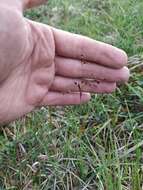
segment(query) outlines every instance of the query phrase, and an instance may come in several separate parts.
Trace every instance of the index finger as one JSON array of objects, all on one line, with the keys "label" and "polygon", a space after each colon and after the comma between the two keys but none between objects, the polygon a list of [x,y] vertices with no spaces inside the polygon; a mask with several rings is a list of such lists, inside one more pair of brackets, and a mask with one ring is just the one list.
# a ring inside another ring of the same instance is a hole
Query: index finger
[{"label": "index finger", "polygon": [[89,61],[109,67],[114,68],[121,68],[124,66],[126,66],[128,58],[127,59],[127,54],[122,50],[112,46],[113,45],[106,44],[102,42],[97,41],[90,38],[75,34],[56,29],[53,28],[53,32],[55,40],[56,52],[57,55],[69,58],[78,59],[83,59]]}]

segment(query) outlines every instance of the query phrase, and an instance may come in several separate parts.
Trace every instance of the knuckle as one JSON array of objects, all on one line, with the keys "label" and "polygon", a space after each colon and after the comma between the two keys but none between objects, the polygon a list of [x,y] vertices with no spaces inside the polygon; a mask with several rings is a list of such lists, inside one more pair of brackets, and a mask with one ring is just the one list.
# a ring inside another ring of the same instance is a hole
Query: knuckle
[{"label": "knuckle", "polygon": [[77,43],[78,51],[80,52],[76,52],[79,54],[77,55],[81,55],[81,59],[83,59],[84,56],[86,58],[87,45],[87,41],[88,37],[82,36],[80,36],[76,37],[80,39],[78,40],[77,41],[78,45]]}]

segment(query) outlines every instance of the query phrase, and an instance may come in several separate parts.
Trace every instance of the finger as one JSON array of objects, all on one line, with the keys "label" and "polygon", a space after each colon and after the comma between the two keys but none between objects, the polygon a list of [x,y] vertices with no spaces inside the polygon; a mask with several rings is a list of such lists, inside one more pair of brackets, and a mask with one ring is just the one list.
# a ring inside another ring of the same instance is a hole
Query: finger
[{"label": "finger", "polygon": [[42,4],[44,4],[48,1],[46,0],[26,0],[25,7],[28,8],[32,8],[36,6],[38,6]]},{"label": "finger", "polygon": [[71,105],[76,105],[84,103],[89,101],[91,97],[90,94],[86,93],[65,93],[65,94],[57,92],[49,92],[45,97],[42,102],[40,106],[55,106],[60,105],[58,106]]},{"label": "finger", "polygon": [[114,68],[120,68],[126,65],[127,63],[127,56],[125,52],[119,49],[107,44],[93,40],[89,38],[82,36],[74,34],[69,33],[61,30],[55,29],[53,29],[54,37],[55,37],[56,51],[57,55],[69,58],[80,59],[84,59],[88,61],[95,62],[98,64],[99,64]]},{"label": "finger", "polygon": [[93,79],[102,80],[110,82],[124,82],[128,81],[129,77],[129,71],[127,67],[124,67],[120,69],[114,69],[99,65],[94,63],[88,62],[84,63],[78,60],[63,58],[58,57],[55,59],[56,67],[56,74],[62,76],[72,78],[88,78]]},{"label": "finger", "polygon": [[81,92],[104,93],[110,93],[114,91],[115,91],[116,87],[116,83],[100,82],[99,82],[95,80],[84,80],[76,79],[66,78],[58,76],[56,76],[54,81],[50,89],[50,90],[54,91],[65,92]]}]

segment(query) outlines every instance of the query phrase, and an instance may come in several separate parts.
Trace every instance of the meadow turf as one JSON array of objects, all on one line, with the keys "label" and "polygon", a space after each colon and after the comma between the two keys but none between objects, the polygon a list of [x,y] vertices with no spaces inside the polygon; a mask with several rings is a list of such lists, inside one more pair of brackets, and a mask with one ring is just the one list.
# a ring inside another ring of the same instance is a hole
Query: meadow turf
[{"label": "meadow turf", "polygon": [[0,128],[0,190],[143,190],[143,0],[137,0],[49,0],[48,4],[39,8],[27,11],[25,15],[29,18],[72,32],[85,35],[114,45],[125,50],[129,56],[129,67],[131,71],[131,77],[129,83],[121,86],[116,92],[110,95],[93,95],[92,99],[88,104],[79,106],[60,108],[44,108],[31,114],[26,117],[7,126]]}]

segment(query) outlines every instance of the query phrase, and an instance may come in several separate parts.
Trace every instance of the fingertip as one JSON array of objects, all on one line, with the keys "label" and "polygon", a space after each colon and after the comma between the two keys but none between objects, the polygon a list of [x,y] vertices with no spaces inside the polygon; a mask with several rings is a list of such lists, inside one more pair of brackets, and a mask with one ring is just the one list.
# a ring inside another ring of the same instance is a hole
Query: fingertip
[{"label": "fingertip", "polygon": [[110,83],[110,85],[106,85],[106,87],[104,89],[103,93],[110,94],[116,91],[117,85],[116,83]]},{"label": "fingertip", "polygon": [[[115,92],[117,88],[117,83],[113,83],[112,90],[111,88],[111,93]],[[109,93],[110,93],[110,92],[109,91]]]},{"label": "fingertip", "polygon": [[130,75],[130,70],[126,67],[124,67],[123,77],[122,81],[124,82],[128,82]]},{"label": "fingertip", "polygon": [[82,93],[81,98],[81,103],[85,103],[89,101],[90,101],[91,97],[91,94],[89,93]]},{"label": "fingertip", "polygon": [[120,70],[121,72],[118,82],[120,84],[122,84],[128,82],[130,75],[130,71],[126,66],[124,67]]},{"label": "fingertip", "polygon": [[127,66],[128,61],[128,57],[126,52],[124,50],[118,49],[118,53],[116,55],[116,62],[117,68],[123,68],[121,67]]}]

